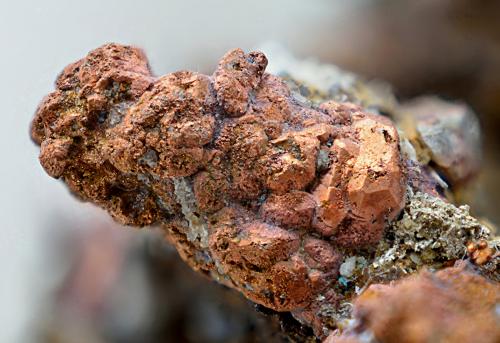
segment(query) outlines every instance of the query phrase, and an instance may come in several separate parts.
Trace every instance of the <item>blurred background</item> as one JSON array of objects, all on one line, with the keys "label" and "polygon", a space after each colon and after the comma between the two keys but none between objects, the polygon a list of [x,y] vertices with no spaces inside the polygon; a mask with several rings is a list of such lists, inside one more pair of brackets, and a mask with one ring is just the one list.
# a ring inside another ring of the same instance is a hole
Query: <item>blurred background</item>
[{"label": "blurred background", "polygon": [[74,199],[60,182],[47,176],[37,162],[38,148],[29,140],[28,129],[31,118],[41,98],[53,89],[53,81],[64,66],[82,57],[90,50],[108,42],[138,45],[145,50],[153,70],[158,75],[182,69],[211,73],[218,59],[230,48],[239,47],[248,50],[270,41],[278,42],[299,57],[312,57],[371,78],[387,80],[400,101],[424,94],[436,94],[446,99],[463,99],[476,111],[482,124],[484,153],[483,171],[474,185],[476,190],[472,203],[476,215],[500,224],[500,213],[497,209],[500,191],[500,71],[500,2],[495,0],[423,0],[417,1],[385,0],[317,1],[279,0],[230,1],[216,0],[112,1],[0,0],[0,54],[1,136],[0,262],[0,342],[228,342],[283,341],[279,333],[280,320],[269,314],[263,314],[239,296],[196,275],[181,263],[173,250],[164,244],[154,230],[135,231],[130,228],[118,228],[102,211]]}]

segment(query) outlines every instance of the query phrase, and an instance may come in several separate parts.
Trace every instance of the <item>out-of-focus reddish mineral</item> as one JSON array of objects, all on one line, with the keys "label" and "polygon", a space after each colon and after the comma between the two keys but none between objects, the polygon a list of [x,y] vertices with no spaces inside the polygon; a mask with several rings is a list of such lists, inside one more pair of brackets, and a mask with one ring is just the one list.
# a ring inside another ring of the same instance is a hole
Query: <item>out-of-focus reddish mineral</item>
[{"label": "out-of-focus reddish mineral", "polygon": [[281,79],[264,72],[268,61],[262,53],[234,50],[224,55],[212,77],[184,70],[157,78],[151,76],[145,56],[138,49],[110,43],[93,51],[85,58],[65,68],[56,83],[57,89],[43,100],[32,123],[32,138],[41,145],[40,162],[49,175],[62,179],[77,196],[105,208],[120,223],[137,226],[159,224],[164,227],[167,239],[175,244],[180,254],[191,266],[240,291],[253,301],[278,311],[305,312],[304,318],[314,319],[314,309],[336,297],[317,297],[336,283],[343,253],[375,245],[381,237],[386,223],[396,217],[405,203],[406,182],[398,144],[398,134],[393,124],[385,117],[364,112],[361,107],[347,103],[325,102],[318,106],[307,105],[295,98]]},{"label": "out-of-focus reddish mineral", "polygon": [[470,269],[465,262],[460,262],[458,266],[447,268],[435,273],[425,271],[390,285],[372,285],[356,300],[354,310],[355,324],[340,337],[333,334],[325,341],[329,343],[362,342],[407,343],[434,342],[494,343],[500,341],[499,313],[500,293],[500,285],[487,280]]}]

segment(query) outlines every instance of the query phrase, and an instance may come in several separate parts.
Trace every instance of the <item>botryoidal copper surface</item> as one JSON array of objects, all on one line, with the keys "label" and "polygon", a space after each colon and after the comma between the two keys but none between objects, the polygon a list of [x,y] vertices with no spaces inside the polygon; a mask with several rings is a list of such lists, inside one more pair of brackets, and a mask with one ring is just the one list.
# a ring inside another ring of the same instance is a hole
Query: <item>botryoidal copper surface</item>
[{"label": "botryoidal copper surface", "polygon": [[105,209],[119,222],[133,226],[160,225],[181,256],[191,267],[240,292],[253,301],[277,311],[290,311],[302,322],[313,327],[317,335],[324,337],[338,324],[332,322],[332,311],[352,295],[341,283],[340,268],[345,260],[362,261],[352,256],[362,251],[375,251],[380,244],[385,244],[384,228],[399,215],[405,205],[409,185],[422,183],[415,178],[417,168],[400,153],[400,138],[392,121],[385,116],[369,113],[356,104],[328,101],[312,104],[299,97],[278,77],[264,72],[268,61],[262,53],[232,50],[222,58],[212,77],[185,70],[154,78],[142,51],[132,47],[108,44],[90,52],[85,58],[66,67],[56,82],[56,89],[42,101],[33,120],[31,134],[34,141],[41,146],[40,162],[48,174],[65,182],[74,194]]}]

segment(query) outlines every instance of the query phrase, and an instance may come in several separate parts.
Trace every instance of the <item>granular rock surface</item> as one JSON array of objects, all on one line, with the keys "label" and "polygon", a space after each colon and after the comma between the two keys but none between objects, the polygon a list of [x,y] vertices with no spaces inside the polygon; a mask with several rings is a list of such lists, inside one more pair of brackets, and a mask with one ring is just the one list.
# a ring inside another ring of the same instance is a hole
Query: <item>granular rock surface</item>
[{"label": "granular rock surface", "polygon": [[161,225],[168,240],[174,244],[182,257],[194,268],[241,292],[253,301],[278,311],[293,311],[306,321],[314,321],[314,308],[319,307],[318,300],[335,304],[335,296],[332,292],[345,253],[375,246],[382,236],[386,224],[398,215],[405,203],[406,179],[399,149],[398,133],[390,120],[382,116],[368,113],[357,105],[328,101],[314,106],[295,97],[281,79],[264,72],[268,61],[262,53],[233,50],[224,55],[211,77],[186,70],[154,78],[143,53],[134,47],[107,44],[89,53],[85,58],[66,67],[56,82],[56,90],[42,100],[32,124],[32,138],[41,146],[40,162],[48,174],[64,181],[75,195],[103,207],[119,222],[132,226]]}]

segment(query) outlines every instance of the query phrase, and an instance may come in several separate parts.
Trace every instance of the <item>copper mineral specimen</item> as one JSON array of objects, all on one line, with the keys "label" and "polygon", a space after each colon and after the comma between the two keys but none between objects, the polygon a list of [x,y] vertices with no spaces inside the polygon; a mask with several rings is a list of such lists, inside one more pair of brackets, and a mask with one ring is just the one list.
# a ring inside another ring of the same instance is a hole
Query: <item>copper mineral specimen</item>
[{"label": "copper mineral specimen", "polygon": [[500,293],[500,284],[490,282],[475,272],[464,262],[460,262],[457,266],[444,269],[436,273],[425,271],[390,285],[372,285],[356,300],[354,310],[354,320],[351,328],[340,337],[333,334],[325,341],[329,343],[360,342],[409,343],[430,342],[496,343],[500,341],[499,313]]},{"label": "copper mineral specimen", "polygon": [[66,67],[56,82],[56,90],[42,100],[32,124],[32,138],[41,146],[40,161],[48,174],[64,181],[75,195],[103,207],[119,222],[132,226],[161,225],[168,240],[174,244],[182,257],[194,268],[241,292],[253,301],[278,311],[292,311],[305,321],[315,321],[314,308],[320,307],[323,302],[336,303],[334,290],[343,254],[376,245],[383,233],[385,225],[398,215],[405,203],[406,181],[400,154],[398,133],[391,121],[382,116],[365,112],[361,107],[347,103],[325,102],[317,106],[303,103],[293,95],[281,79],[264,72],[268,61],[262,53],[232,50],[222,58],[212,77],[184,70],[160,77],[152,76],[145,56],[136,48],[109,43],[91,52],[83,59]]}]

